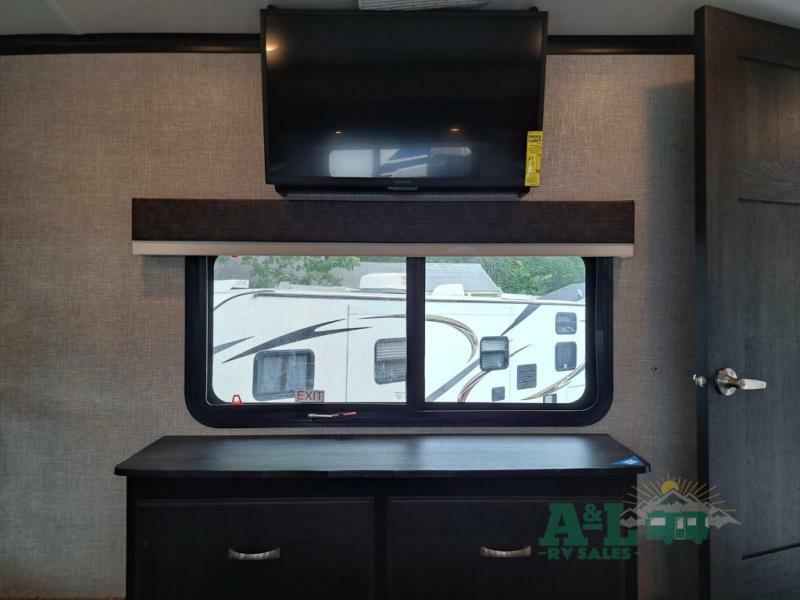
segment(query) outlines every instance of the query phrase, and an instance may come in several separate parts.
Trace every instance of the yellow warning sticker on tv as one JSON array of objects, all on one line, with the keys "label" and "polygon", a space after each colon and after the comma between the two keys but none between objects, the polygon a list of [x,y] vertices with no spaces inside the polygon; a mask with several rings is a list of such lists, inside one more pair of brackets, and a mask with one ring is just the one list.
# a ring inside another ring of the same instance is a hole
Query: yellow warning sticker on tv
[{"label": "yellow warning sticker on tv", "polygon": [[538,187],[541,183],[541,161],[543,141],[543,131],[527,131],[526,155],[525,178],[524,186]]}]

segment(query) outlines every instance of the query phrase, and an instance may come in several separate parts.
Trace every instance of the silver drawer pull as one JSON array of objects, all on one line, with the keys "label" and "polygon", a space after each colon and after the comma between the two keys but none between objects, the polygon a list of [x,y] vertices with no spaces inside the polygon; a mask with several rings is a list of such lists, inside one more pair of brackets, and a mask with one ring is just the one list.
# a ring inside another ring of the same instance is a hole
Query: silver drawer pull
[{"label": "silver drawer pull", "polygon": [[480,556],[492,558],[518,558],[531,556],[532,552],[531,546],[526,546],[522,548],[513,550],[498,550],[486,547],[487,546],[480,546]]},{"label": "silver drawer pull", "polygon": [[274,560],[280,558],[281,554],[280,548],[277,548],[263,552],[257,553],[242,553],[230,548],[228,550],[228,558],[232,560],[241,561],[257,561]]}]

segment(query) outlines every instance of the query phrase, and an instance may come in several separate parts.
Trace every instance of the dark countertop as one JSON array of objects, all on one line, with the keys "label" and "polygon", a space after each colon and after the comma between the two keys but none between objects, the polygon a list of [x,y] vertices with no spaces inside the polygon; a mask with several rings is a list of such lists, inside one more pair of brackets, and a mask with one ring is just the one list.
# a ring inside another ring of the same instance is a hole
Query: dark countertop
[{"label": "dark countertop", "polygon": [[[606,434],[551,435],[547,434],[519,435],[493,434],[489,435],[293,436],[165,436],[116,466],[115,474],[131,477],[248,477],[275,478],[300,477],[336,478],[487,477],[553,476],[635,474],[649,471],[650,466],[644,459]],[[632,459],[627,464],[617,462]]]}]

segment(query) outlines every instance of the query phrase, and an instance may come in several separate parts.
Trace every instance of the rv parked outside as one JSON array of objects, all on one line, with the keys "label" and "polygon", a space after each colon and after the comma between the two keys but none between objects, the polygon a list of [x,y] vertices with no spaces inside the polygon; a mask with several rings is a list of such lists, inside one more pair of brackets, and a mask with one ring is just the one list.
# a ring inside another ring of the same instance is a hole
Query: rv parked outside
[{"label": "rv parked outside", "polygon": [[[253,274],[239,263],[217,265],[213,303],[213,345],[212,388],[222,403],[295,402],[297,391],[324,391],[325,402],[349,403],[406,401],[406,278],[404,262],[362,262],[332,269],[320,277],[327,285],[281,282],[269,287],[252,287]],[[585,385],[585,288],[583,282],[571,283],[542,295],[505,293],[479,263],[429,262],[426,267],[425,325],[426,401],[441,403],[573,403],[582,396]]]}]

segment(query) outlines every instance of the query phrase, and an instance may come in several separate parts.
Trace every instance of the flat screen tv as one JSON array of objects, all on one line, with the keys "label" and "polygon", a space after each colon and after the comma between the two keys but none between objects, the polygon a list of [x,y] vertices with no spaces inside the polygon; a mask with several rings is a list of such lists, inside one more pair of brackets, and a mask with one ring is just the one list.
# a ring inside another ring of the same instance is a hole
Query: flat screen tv
[{"label": "flat screen tv", "polygon": [[547,14],[535,11],[298,11],[266,8],[262,13],[262,63],[266,180],[280,189],[363,189],[401,191],[448,190],[524,190],[527,131],[542,130]]}]

